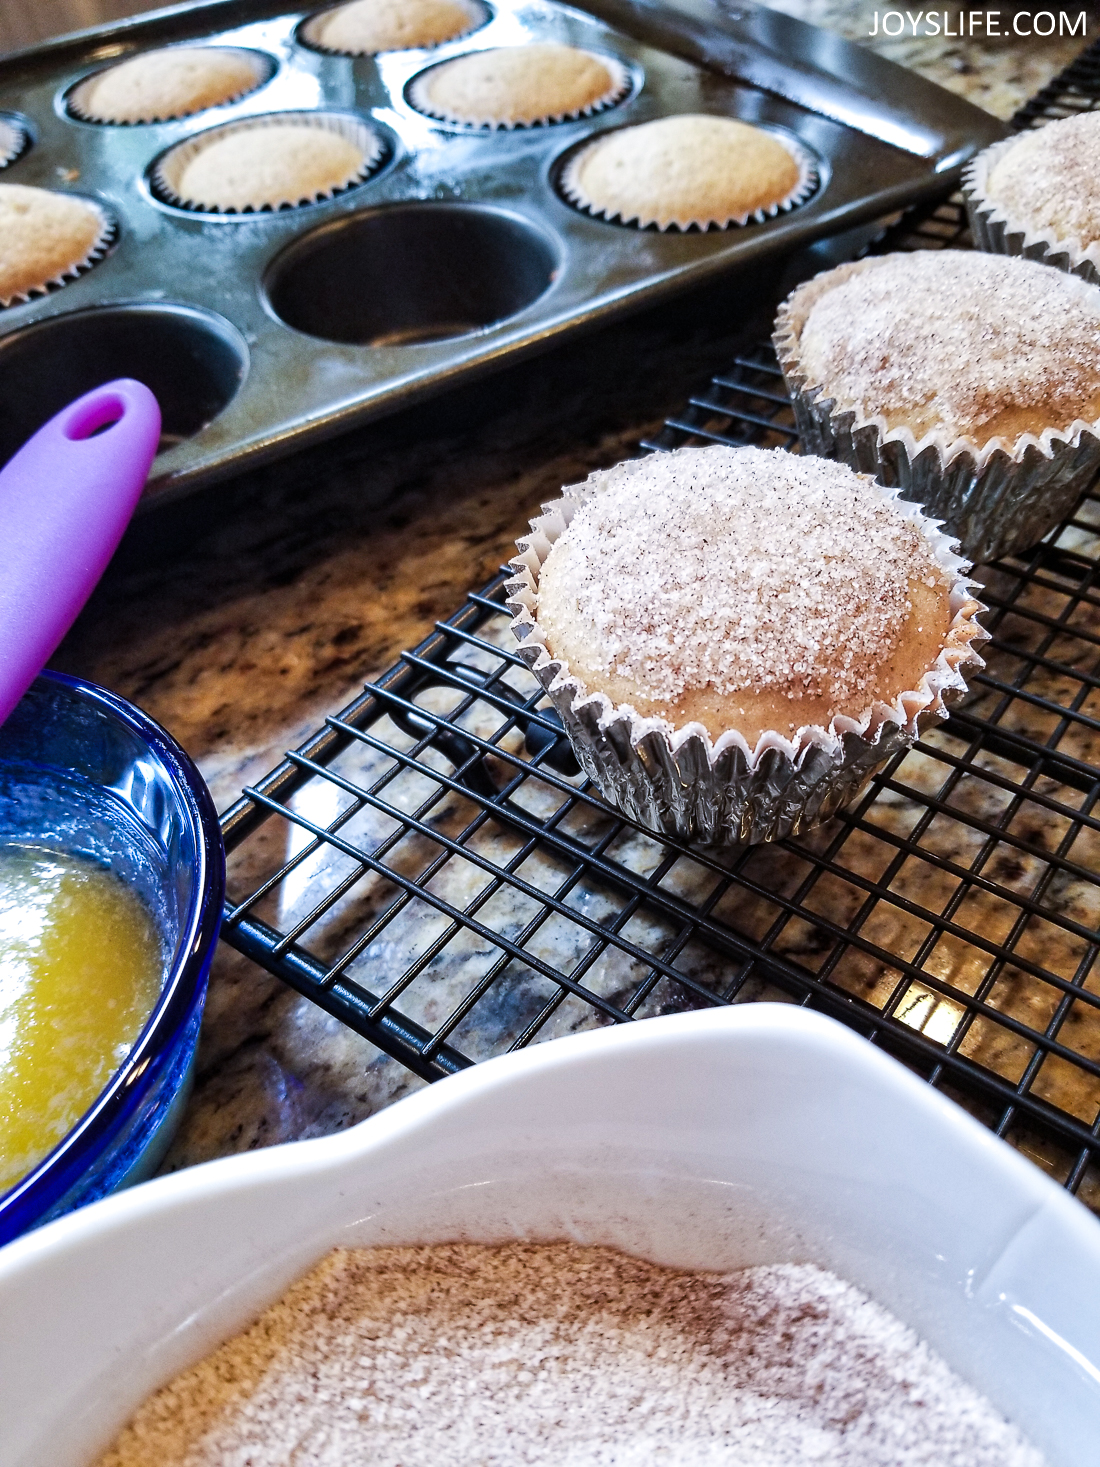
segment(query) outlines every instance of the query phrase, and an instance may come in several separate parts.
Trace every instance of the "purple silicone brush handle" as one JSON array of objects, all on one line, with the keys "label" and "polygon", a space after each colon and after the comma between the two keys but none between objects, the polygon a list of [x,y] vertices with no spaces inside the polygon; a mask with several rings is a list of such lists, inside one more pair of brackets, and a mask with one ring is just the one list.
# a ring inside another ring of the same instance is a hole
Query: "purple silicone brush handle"
[{"label": "purple silicone brush handle", "polygon": [[8,716],[61,640],[103,573],[129,521],[146,480],[160,435],[160,411],[152,392],[138,381],[120,379],[93,390],[68,406],[41,427],[0,472],[0,724]]}]

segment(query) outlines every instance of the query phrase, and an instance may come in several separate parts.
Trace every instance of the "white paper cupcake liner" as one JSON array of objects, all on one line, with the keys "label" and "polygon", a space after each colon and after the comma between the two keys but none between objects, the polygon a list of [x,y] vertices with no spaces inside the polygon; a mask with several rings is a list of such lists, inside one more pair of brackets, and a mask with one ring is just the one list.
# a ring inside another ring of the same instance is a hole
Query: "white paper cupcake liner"
[{"label": "white paper cupcake liner", "polygon": [[[353,58],[386,53],[384,52],[365,52],[326,45],[317,35],[325,21],[335,11],[343,8],[342,4],[327,7],[308,17],[298,28],[297,38],[300,43],[322,54],[344,56]],[[457,0],[470,17],[470,24],[463,30],[441,41],[397,49],[408,50],[431,50],[467,37],[487,24],[492,17],[490,9],[479,0]]]},{"label": "white paper cupcake liner", "polygon": [[1064,429],[1045,429],[1041,435],[1025,434],[1012,442],[996,437],[981,445],[969,438],[931,432],[918,440],[908,427],[889,429],[883,415],[866,416],[851,408],[839,408],[821,384],[809,381],[800,364],[799,344],[802,327],[820,293],[834,287],[843,273],[874,266],[872,261],[838,267],[800,287],[778,310],[773,340],[794,411],[803,452],[839,460],[896,490],[944,525],[971,563],[980,564],[1030,547],[1069,513],[1100,468],[1100,424],[1078,420]]},{"label": "white paper cupcake liner", "polygon": [[[169,149],[153,165],[150,178],[153,193],[161,202],[191,212],[241,218],[313,205],[341,195],[368,180],[386,158],[387,146],[383,136],[362,119],[346,114],[323,112],[287,112],[247,118],[204,131]],[[361,149],[363,160],[355,177],[339,188],[317,192],[297,199],[278,199],[256,206],[229,207],[183,197],[179,191],[179,183],[188,164],[213,142],[232,133],[289,125],[333,131]]]},{"label": "white paper cupcake liner", "polygon": [[37,297],[46,295],[86,273],[106,255],[117,239],[118,233],[118,222],[98,201],[80,194],[78,199],[98,216],[100,223],[100,232],[95,242],[85,255],[40,282],[7,296],[0,295],[0,309],[28,302]]},{"label": "white paper cupcake liner", "polygon": [[491,118],[477,119],[462,118],[435,108],[426,91],[428,79],[436,67],[446,65],[459,58],[451,58],[417,74],[406,86],[406,97],[411,106],[425,115],[453,127],[476,131],[495,130],[514,130],[547,126],[592,117],[622,103],[632,92],[633,79],[627,67],[614,57],[602,52],[587,49],[586,54],[595,58],[606,68],[612,79],[612,84],[604,95],[585,107],[555,113],[527,121],[499,121]]},{"label": "white paper cupcake liner", "polygon": [[[860,720],[838,715],[827,728],[807,725],[789,737],[777,731],[763,733],[753,749],[739,731],[730,729],[713,741],[702,723],[674,727],[663,718],[643,717],[628,705],[615,705],[604,693],[590,691],[546,647],[546,634],[537,621],[537,588],[544,560],[580,505],[600,488],[590,481],[569,489],[532,522],[532,533],[518,542],[520,554],[509,563],[516,574],[507,589],[519,655],[545,689],[560,716],[581,767],[608,801],[653,833],[705,845],[757,843],[804,832],[825,821],[854,798],[872,774],[913,743],[921,728],[942,717],[967,692],[963,670],[984,665],[975,648],[989,636],[975,619],[985,608],[972,596],[965,563],[954,551],[953,542],[915,506],[897,501],[905,518],[922,530],[936,561],[953,580],[949,604],[952,618],[941,652],[915,689],[901,693],[892,704],[876,702]],[[877,486],[888,500],[897,494]]]},{"label": "white paper cupcake liner", "polygon": [[799,179],[789,194],[771,205],[737,215],[728,215],[722,218],[700,216],[660,224],[655,215],[647,215],[641,210],[625,215],[620,211],[604,209],[586,196],[579,182],[580,167],[585,156],[600,146],[610,134],[606,132],[583,144],[568,158],[558,177],[558,189],[568,203],[579,211],[615,224],[640,229],[655,228],[661,232],[718,229],[746,226],[751,223],[762,223],[806,202],[819,188],[818,160],[789,133],[773,128],[762,129],[777,139],[792,156],[799,169]]},{"label": "white paper cupcake liner", "polygon": [[116,120],[93,114],[87,109],[86,100],[94,84],[111,67],[101,67],[72,87],[65,98],[65,107],[68,113],[80,121],[98,126],[113,127],[146,126],[156,122],[166,122],[197,115],[221,106],[229,106],[252,94],[271,79],[278,67],[273,57],[244,47],[216,47],[220,51],[231,51],[243,57],[255,73],[254,81],[221,101],[187,111],[136,119]]},{"label": "white paper cupcake liner", "polygon": [[1100,244],[1094,243],[1085,248],[1072,241],[1045,234],[1012,217],[1002,206],[989,198],[986,191],[990,171],[1011,147],[1021,140],[1018,136],[992,145],[981,153],[968,165],[963,177],[963,190],[972,234],[977,247],[987,253],[1020,256],[1077,276],[1094,285],[1100,285]]},{"label": "white paper cupcake liner", "polygon": [[20,120],[12,116],[0,116],[0,169],[8,167],[24,154],[30,144],[30,133]]}]

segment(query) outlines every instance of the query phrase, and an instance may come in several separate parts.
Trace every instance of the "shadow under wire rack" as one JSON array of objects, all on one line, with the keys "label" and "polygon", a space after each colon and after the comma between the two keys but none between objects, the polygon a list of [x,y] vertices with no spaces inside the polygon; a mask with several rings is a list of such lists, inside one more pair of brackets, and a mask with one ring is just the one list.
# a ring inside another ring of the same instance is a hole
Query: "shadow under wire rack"
[{"label": "shadow under wire rack", "polygon": [[[838,1018],[901,1059],[1030,1156],[1094,1208],[1100,1208],[1100,538],[1100,499],[1094,486],[1071,517],[1029,552],[980,569],[992,638],[969,701],[876,776],[860,800],[810,836],[720,854],[657,840],[608,808],[583,778],[544,695],[513,650],[502,573],[253,787],[222,818],[226,848],[234,852],[223,937],[425,1080],[438,1078],[493,1055],[582,1029],[683,1010],[769,998],[797,1002]],[[797,447],[797,431],[770,343],[751,341],[644,449],[706,443]],[[1100,106],[1100,47],[1091,47],[1013,119],[1021,128]],[[970,245],[958,197],[901,219],[874,245],[875,251]]]}]

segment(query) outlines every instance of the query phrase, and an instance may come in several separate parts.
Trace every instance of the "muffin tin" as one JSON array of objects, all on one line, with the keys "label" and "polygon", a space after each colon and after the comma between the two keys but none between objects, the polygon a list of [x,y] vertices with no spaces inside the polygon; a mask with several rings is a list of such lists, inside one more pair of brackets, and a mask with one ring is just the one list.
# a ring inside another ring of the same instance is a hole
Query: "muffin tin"
[{"label": "muffin tin", "polygon": [[[288,11],[270,0],[222,0],[67,37],[0,61],[0,116],[25,128],[29,142],[1,178],[96,197],[119,224],[107,257],[63,288],[0,312],[0,455],[6,456],[63,403],[104,379],[129,374],[147,382],[161,400],[166,432],[145,500],[160,503],[251,464],[387,412],[730,268],[774,255],[944,189],[974,153],[1004,133],[1000,124],[971,105],[860,48],[762,7],[719,0],[681,0],[675,5],[589,0],[584,9],[531,0],[492,0],[485,26],[438,47],[355,58],[323,53],[299,39],[312,11]],[[595,133],[685,110],[727,114],[793,135],[817,162],[818,187],[804,204],[761,223],[706,232],[641,230],[584,215],[562,197],[557,179],[566,155]],[[314,205],[224,215],[179,207],[158,196],[155,168],[169,150],[205,131],[244,119],[306,110],[366,121],[383,140],[384,154],[367,178]],[[449,126],[417,112],[407,87],[424,68],[471,50],[534,40],[562,41],[619,58],[632,78],[627,97],[593,117],[557,124],[494,130]],[[248,48],[272,59],[271,78],[236,102],[165,123],[108,125],[83,121],[68,108],[72,91],[95,70],[144,49],[184,42]]]}]

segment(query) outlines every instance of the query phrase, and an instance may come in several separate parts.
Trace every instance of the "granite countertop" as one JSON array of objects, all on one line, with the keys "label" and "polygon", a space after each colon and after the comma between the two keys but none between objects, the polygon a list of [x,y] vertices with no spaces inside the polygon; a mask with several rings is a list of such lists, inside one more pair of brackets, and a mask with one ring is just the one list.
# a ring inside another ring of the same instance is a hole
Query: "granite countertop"
[{"label": "granite countertop", "polygon": [[[338,708],[496,570],[540,503],[593,469],[620,460],[726,358],[739,318],[736,280],[601,333],[487,382],[156,513],[138,523],[92,601],[53,661],[55,666],[100,681],[143,706],[176,736],[201,767],[220,809],[303,738],[325,712]],[[332,1131],[361,1118],[420,1082],[223,944],[214,965],[193,1100],[166,1165],[176,1167],[274,1142]],[[1006,118],[1083,45],[1078,38],[1044,41],[927,38],[871,41],[889,55]],[[781,9],[866,42],[874,9],[830,0],[782,0]]]}]

